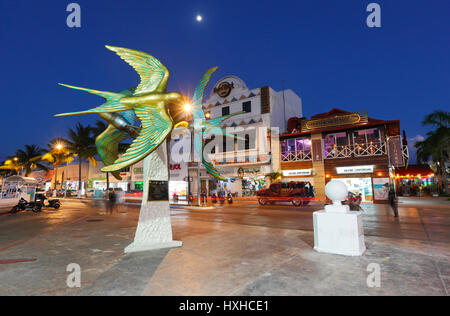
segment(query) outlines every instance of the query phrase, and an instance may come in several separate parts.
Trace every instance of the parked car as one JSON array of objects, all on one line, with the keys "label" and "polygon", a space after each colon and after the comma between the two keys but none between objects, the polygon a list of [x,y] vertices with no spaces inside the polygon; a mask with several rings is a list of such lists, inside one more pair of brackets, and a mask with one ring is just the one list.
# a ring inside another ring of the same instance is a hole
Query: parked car
[{"label": "parked car", "polygon": [[258,201],[260,205],[266,205],[267,203],[282,202],[291,202],[295,206],[305,206],[309,204],[311,199],[315,197],[315,191],[313,187],[310,182],[290,182],[288,183],[277,183],[271,184],[269,188],[265,189],[262,189],[257,192]]}]

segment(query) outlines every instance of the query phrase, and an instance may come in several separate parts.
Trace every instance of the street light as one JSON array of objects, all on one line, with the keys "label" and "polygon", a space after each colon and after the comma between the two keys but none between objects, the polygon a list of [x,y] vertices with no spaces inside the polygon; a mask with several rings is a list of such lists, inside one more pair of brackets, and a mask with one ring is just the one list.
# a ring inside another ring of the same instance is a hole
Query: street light
[{"label": "street light", "polygon": [[186,112],[190,112],[188,113],[192,112],[192,105],[190,103],[185,103],[183,106],[183,110]]}]

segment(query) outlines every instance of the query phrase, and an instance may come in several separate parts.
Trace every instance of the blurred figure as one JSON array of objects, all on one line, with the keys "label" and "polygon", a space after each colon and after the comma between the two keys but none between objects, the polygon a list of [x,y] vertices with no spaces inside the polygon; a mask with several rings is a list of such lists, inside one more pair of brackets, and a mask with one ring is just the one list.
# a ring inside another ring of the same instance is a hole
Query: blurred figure
[{"label": "blurred figure", "polygon": [[122,190],[121,190],[116,193],[117,199],[116,197],[116,202],[118,206],[118,211],[120,212],[122,210],[122,206],[125,202],[125,192]]},{"label": "blurred figure", "polygon": [[116,192],[115,194],[114,189],[109,189],[108,198],[108,208],[110,215],[112,215],[117,199]]},{"label": "blurred figure", "polygon": [[394,213],[394,217],[398,217],[398,211],[397,198],[395,192],[395,191],[392,187],[389,192],[389,193],[388,197],[390,205],[392,208]]}]

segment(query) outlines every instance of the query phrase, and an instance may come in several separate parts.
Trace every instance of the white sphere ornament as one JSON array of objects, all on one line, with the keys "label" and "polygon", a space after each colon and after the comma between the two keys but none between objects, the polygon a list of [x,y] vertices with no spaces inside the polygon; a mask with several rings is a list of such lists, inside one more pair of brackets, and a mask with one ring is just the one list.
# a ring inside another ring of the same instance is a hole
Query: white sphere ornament
[{"label": "white sphere ornament", "polygon": [[333,204],[340,204],[341,201],[345,201],[347,199],[348,195],[348,191],[347,186],[343,182],[336,180],[332,180],[326,185],[325,190],[326,195],[332,202],[333,200]]}]

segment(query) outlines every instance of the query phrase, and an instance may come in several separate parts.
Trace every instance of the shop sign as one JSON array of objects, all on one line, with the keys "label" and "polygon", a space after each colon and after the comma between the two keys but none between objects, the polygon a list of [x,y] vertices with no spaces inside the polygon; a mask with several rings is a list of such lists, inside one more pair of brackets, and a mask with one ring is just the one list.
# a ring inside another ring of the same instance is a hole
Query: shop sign
[{"label": "shop sign", "polygon": [[373,173],[373,169],[374,169],[373,165],[368,165],[364,166],[357,166],[341,167],[337,167],[337,173],[340,174],[346,174],[365,173]]},{"label": "shop sign", "polygon": [[283,175],[284,177],[301,176],[310,176],[312,173],[312,169],[300,169],[296,170],[283,170]]},{"label": "shop sign", "polygon": [[389,159],[392,166],[399,167],[404,166],[403,156],[402,151],[402,145],[400,136],[395,136],[393,137],[391,136],[388,141],[388,149]]},{"label": "shop sign", "polygon": [[363,113],[353,113],[351,114],[332,117],[329,117],[321,119],[305,120],[307,121],[302,122],[302,132],[307,132],[311,131],[324,129],[338,126],[351,125],[366,123],[368,122],[367,114]]}]

